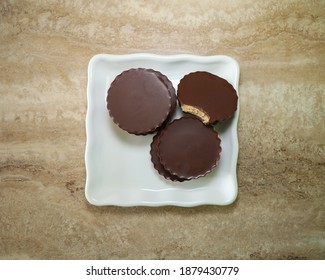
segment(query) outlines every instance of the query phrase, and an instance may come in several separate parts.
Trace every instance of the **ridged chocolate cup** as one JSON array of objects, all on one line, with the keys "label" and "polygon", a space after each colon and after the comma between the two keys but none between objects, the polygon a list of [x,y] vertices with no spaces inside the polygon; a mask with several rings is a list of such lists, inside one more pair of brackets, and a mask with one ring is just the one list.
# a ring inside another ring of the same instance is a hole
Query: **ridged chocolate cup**
[{"label": "ridged chocolate cup", "polygon": [[174,120],[163,129],[158,139],[158,154],[160,162],[164,168],[167,171],[174,176],[183,180],[187,180],[196,179],[210,173],[217,164],[220,158],[221,148],[221,141],[216,131],[209,125],[204,125],[201,121],[196,118],[190,117],[182,117],[182,118]]},{"label": "ridged chocolate cup", "polygon": [[172,83],[168,78],[167,76],[156,70],[150,69],[147,70],[155,73],[158,77],[166,86],[167,87],[171,97],[171,106],[170,113],[168,117],[170,120],[175,112],[177,105],[177,100],[176,91]]},{"label": "ridged chocolate cup", "polygon": [[237,109],[238,97],[236,91],[228,81],[218,76],[208,72],[203,71],[193,72],[186,75],[180,80],[178,87],[178,98],[182,111],[193,114],[206,124],[212,124],[224,121],[232,117]]},{"label": "ridged chocolate cup", "polygon": [[177,181],[181,182],[185,180],[186,179],[183,179],[171,174],[169,171],[167,171],[161,163],[160,160],[158,153],[158,144],[160,135],[162,130],[159,130],[155,136],[154,136],[150,146],[150,150],[151,160],[155,169],[157,170],[160,175],[161,175],[166,179],[173,181]]},{"label": "ridged chocolate cup", "polygon": [[126,70],[118,75],[111,84],[106,98],[109,114],[113,121],[115,123],[122,129],[132,134],[139,135],[144,135],[155,132],[166,120],[170,115],[172,108],[172,97],[166,84],[160,79],[156,73],[147,69],[141,68]]}]

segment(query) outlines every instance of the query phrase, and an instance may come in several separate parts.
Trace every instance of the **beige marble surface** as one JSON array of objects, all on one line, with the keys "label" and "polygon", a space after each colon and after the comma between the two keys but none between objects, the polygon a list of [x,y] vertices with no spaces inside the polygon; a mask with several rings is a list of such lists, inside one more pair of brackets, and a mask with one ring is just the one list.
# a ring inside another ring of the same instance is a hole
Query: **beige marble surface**
[{"label": "beige marble surface", "polygon": [[[325,111],[325,1],[233,1],[196,0],[188,1],[82,1],[35,1],[1,0],[0,8],[0,259],[325,259],[325,151]],[[89,59],[96,53],[126,54],[136,52],[149,52],[161,54],[189,53],[203,55],[227,54],[237,59],[241,67],[240,89],[241,109],[238,132],[240,148],[238,166],[239,197],[233,205],[225,207],[205,206],[187,209],[174,207],[148,208],[95,207],[88,204],[84,197],[85,173],[84,163],[87,68]]]}]

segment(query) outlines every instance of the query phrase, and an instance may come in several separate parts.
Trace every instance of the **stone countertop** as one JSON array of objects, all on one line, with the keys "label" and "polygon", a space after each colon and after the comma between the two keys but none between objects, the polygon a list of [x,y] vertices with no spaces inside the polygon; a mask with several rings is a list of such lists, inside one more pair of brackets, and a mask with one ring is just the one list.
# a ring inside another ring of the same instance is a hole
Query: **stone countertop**
[{"label": "stone countertop", "polygon": [[[325,1],[211,1],[83,1],[15,1],[3,0],[0,5],[0,98],[0,259],[325,259],[325,215],[324,210],[325,192],[325,114],[324,110],[325,72]],[[240,86],[241,107],[238,131],[240,145],[238,167],[239,196],[235,203],[227,207],[205,206],[190,208],[168,207],[134,207],[128,208],[91,206],[84,196],[85,176],[84,154],[86,139],[85,131],[87,71],[89,59],[97,53],[127,54],[137,52],[168,54],[187,53],[201,55],[225,54],[233,57],[239,62],[241,69]]]}]

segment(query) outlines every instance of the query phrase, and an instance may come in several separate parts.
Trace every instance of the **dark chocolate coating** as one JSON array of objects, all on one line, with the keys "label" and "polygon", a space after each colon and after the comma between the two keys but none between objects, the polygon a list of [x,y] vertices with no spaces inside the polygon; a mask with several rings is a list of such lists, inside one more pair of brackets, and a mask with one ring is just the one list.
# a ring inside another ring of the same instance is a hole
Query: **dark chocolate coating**
[{"label": "dark chocolate coating", "polygon": [[146,69],[138,68],[140,69],[131,69],[123,72],[115,78],[108,91],[107,100],[107,106],[110,115],[115,123],[128,132],[139,135],[154,132],[166,120],[170,113],[171,107],[171,96],[167,87],[163,82],[155,73]]},{"label": "dark chocolate coating", "polygon": [[161,163],[158,154],[158,144],[159,138],[161,134],[161,130],[157,132],[157,133],[153,138],[152,142],[150,146],[151,149],[150,150],[151,160],[154,166],[154,167],[158,172],[161,175],[167,179],[174,181],[179,181],[181,182],[185,180],[173,175],[167,171]]},{"label": "dark chocolate coating", "polygon": [[211,124],[223,121],[229,118],[233,115],[237,108],[238,97],[234,88],[228,81],[218,76],[211,73],[202,71],[203,72],[194,72],[187,75],[182,78],[178,86],[178,99],[181,105],[183,104],[193,106],[209,115],[210,119],[208,123]]},{"label": "dark chocolate coating", "polygon": [[172,121],[161,133],[158,143],[158,155],[161,163],[166,170],[173,175],[179,178],[189,180],[203,176],[210,172],[216,165],[220,157],[221,148],[220,145],[221,141],[218,136],[217,132],[210,125],[206,126],[198,119],[190,117],[185,117]]},{"label": "dark chocolate coating", "polygon": [[161,72],[151,69],[147,69],[150,71],[154,72],[158,77],[166,86],[171,96],[171,108],[170,113],[168,118],[171,118],[172,116],[175,112],[177,104],[177,100],[176,91],[172,83],[168,78],[168,77],[161,73]]}]

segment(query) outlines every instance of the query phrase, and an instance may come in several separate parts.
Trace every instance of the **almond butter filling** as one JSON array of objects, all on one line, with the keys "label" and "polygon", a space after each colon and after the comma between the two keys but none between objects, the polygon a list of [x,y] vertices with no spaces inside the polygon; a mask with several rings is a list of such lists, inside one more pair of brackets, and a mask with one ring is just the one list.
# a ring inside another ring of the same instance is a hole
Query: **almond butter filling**
[{"label": "almond butter filling", "polygon": [[208,124],[210,120],[210,116],[205,112],[201,109],[198,108],[194,106],[183,104],[181,106],[182,111],[192,114],[198,117],[204,124]]}]

